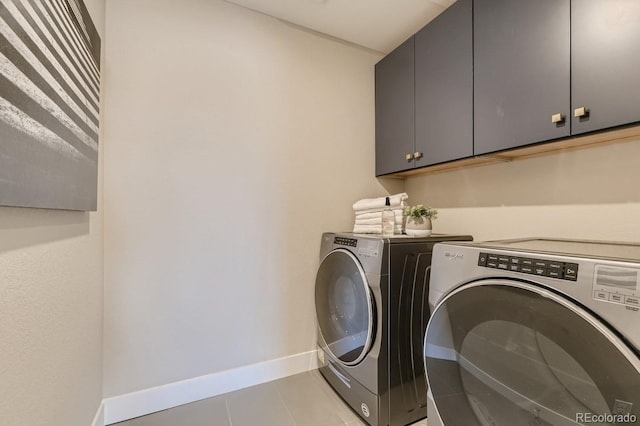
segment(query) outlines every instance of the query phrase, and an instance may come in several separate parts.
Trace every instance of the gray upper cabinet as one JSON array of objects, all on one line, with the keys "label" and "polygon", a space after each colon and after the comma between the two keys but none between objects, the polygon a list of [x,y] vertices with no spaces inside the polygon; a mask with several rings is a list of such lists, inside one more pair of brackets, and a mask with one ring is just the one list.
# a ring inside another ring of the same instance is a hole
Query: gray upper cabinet
[{"label": "gray upper cabinet", "polygon": [[376,139],[376,176],[384,175],[473,156],[473,102],[472,0],[459,0],[434,20],[376,64],[375,75]]},{"label": "gray upper cabinet", "polygon": [[640,75],[640,0],[618,0],[614,1],[592,0],[573,0],[571,14],[572,23],[571,38],[572,85],[571,89],[572,103],[571,117],[572,121],[572,133],[577,134],[640,121],[640,85],[638,79]]},{"label": "gray upper cabinet", "polygon": [[415,148],[414,155],[415,167],[421,167],[469,157],[473,155],[473,87],[472,0],[459,0],[432,21],[415,35]]},{"label": "gray upper cabinet", "polygon": [[[445,164],[456,160],[485,161],[488,154],[510,151],[514,157],[530,150],[515,150],[535,143],[539,153],[547,149],[541,144],[640,122],[640,0],[459,0],[376,65],[376,176],[391,174],[409,175],[412,169]],[[592,143],[583,138],[573,138],[573,146]]]},{"label": "gray upper cabinet", "polygon": [[376,175],[378,176],[405,170],[413,166],[413,159],[407,159],[406,155],[413,154],[414,150],[415,131],[414,126],[414,37],[411,37],[388,55],[375,65],[375,107]]},{"label": "gray upper cabinet", "polygon": [[570,128],[568,115],[570,111],[570,0],[474,0],[474,154],[479,155],[569,136]]}]

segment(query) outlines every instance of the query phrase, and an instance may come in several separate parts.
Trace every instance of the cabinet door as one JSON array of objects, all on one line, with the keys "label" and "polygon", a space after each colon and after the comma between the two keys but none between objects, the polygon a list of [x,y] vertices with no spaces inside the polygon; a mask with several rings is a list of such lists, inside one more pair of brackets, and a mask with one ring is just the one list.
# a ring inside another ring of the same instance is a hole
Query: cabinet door
[{"label": "cabinet door", "polygon": [[375,90],[376,176],[392,173],[408,169],[413,167],[413,160],[407,160],[405,156],[414,153],[414,38],[411,37],[379,62],[375,65]]},{"label": "cabinet door", "polygon": [[416,167],[431,165],[472,156],[473,152],[473,69],[472,32],[472,0],[459,0],[450,7],[415,35],[415,150],[423,156],[415,160]]},{"label": "cabinet door", "polygon": [[[572,11],[571,46],[572,54],[572,133],[577,134],[640,121],[640,86],[638,78],[640,74],[640,0],[572,0]],[[586,110],[586,116],[575,117],[574,111],[583,106]]]},{"label": "cabinet door", "polygon": [[[474,5],[474,154],[483,154],[567,136],[571,133],[568,118],[570,99],[570,0],[475,0]],[[559,123],[552,123],[552,116],[556,114],[562,114],[564,120]]]}]

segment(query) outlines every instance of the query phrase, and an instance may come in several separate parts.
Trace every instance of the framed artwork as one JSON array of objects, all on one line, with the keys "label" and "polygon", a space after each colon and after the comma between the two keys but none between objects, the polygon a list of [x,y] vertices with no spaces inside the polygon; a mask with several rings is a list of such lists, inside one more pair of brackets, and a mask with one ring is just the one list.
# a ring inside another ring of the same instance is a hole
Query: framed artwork
[{"label": "framed artwork", "polygon": [[82,0],[0,0],[0,205],[71,210],[95,211],[97,207],[98,145],[100,105],[100,38]]}]

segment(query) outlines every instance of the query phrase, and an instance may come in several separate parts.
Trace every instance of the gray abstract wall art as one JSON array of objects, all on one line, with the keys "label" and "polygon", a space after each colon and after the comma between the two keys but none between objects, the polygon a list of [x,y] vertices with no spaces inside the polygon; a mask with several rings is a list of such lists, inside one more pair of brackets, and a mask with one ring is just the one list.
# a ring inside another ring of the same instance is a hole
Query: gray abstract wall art
[{"label": "gray abstract wall art", "polygon": [[100,38],[82,0],[0,0],[0,205],[71,210],[97,210],[98,143],[100,92]]}]

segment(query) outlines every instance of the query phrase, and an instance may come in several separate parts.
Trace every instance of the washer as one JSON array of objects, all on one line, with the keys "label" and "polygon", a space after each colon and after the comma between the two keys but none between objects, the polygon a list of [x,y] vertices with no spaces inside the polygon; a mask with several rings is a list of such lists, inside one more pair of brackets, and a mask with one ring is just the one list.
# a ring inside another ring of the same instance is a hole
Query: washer
[{"label": "washer", "polygon": [[370,425],[405,425],[426,417],[426,395],[422,349],[423,337],[430,313],[427,302],[432,250],[436,242],[454,240],[471,240],[470,236],[436,235],[425,238],[403,237],[385,238],[345,233],[326,233],[322,235],[320,255],[321,260],[316,277],[315,300],[318,328],[318,355],[320,372],[340,396]]},{"label": "washer", "polygon": [[640,244],[544,239],[533,238],[482,243],[446,243],[435,245],[428,303],[434,307],[424,340],[424,356],[428,388],[429,426],[518,425],[637,424],[640,411]]}]

